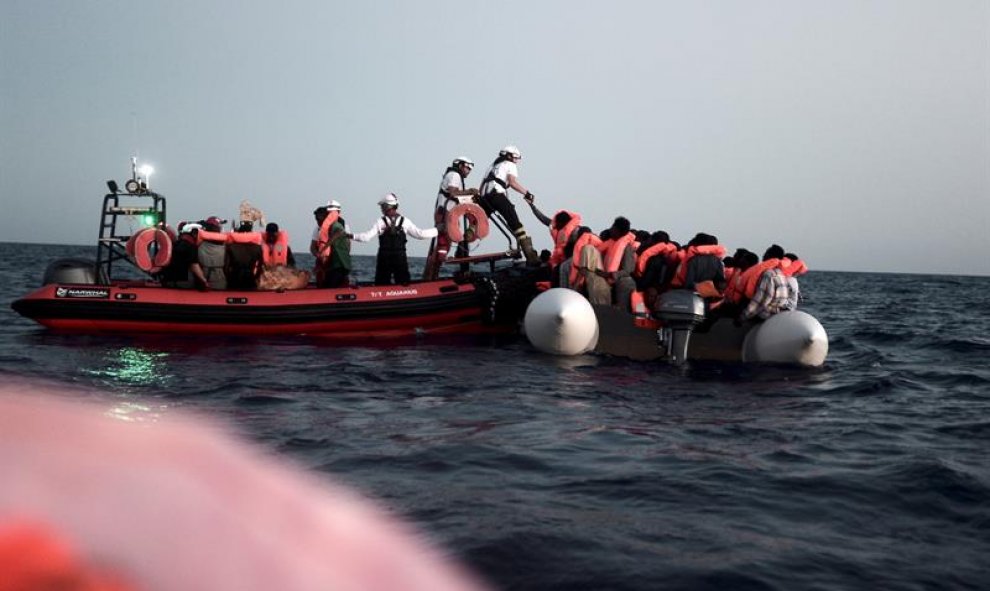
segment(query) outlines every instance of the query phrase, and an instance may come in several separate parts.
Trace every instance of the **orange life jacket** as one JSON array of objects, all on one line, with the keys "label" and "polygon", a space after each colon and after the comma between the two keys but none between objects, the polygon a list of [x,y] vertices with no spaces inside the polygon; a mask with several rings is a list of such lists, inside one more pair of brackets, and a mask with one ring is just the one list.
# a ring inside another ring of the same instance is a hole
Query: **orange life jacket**
[{"label": "orange life jacket", "polygon": [[284,266],[288,264],[288,236],[286,231],[280,230],[276,236],[276,241],[270,244],[266,239],[262,243],[262,248],[263,262],[266,267],[279,266]]},{"label": "orange life jacket", "polygon": [[325,260],[329,258],[332,251],[332,247],[330,241],[330,229],[335,222],[339,219],[339,211],[335,210],[330,210],[327,216],[321,224],[319,232],[319,238],[317,256],[317,260]]},{"label": "orange life jacket", "polygon": [[636,270],[637,277],[643,275],[651,258],[657,255],[668,257],[677,251],[677,247],[671,243],[658,243],[648,248],[638,255]]},{"label": "orange life jacket", "polygon": [[759,263],[748,269],[742,274],[741,283],[741,295],[750,300],[754,295],[761,275],[766,271],[780,267],[780,259],[773,258]]},{"label": "orange life jacket", "polygon": [[603,254],[603,266],[605,271],[613,273],[619,270],[626,247],[632,245],[635,252],[636,246],[635,236],[632,232],[628,232],[622,237],[617,240],[610,239],[601,243],[598,248]]},{"label": "orange life jacket", "polygon": [[805,274],[808,270],[804,260],[798,259],[790,262],[787,267],[783,267],[782,270],[786,276],[799,276]]},{"label": "orange life jacket", "polygon": [[564,250],[569,239],[572,234],[581,224],[581,216],[573,212],[562,210],[555,214],[554,219],[561,213],[567,213],[571,216],[571,220],[562,228],[558,229],[551,225],[550,230],[551,235],[554,242],[554,248],[549,262],[552,267],[558,266],[564,259]]},{"label": "orange life jacket", "polygon": [[259,232],[233,232],[227,234],[227,243],[250,244],[256,244],[260,245],[264,242],[263,233]]},{"label": "orange life jacket", "polygon": [[226,243],[228,240],[228,234],[223,232],[214,232],[203,229],[200,229],[197,233],[197,246],[205,241],[221,243]]},{"label": "orange life jacket", "polygon": [[580,254],[584,247],[590,244],[600,249],[602,242],[598,236],[591,232],[587,232],[579,237],[575,242],[572,260],[572,266],[569,275],[569,284],[572,289],[576,289],[582,285],[585,279],[579,273],[578,268],[580,261]]},{"label": "orange life jacket", "polygon": [[693,245],[687,248],[684,254],[675,276],[672,282],[672,287],[683,287],[685,283],[688,265],[690,261],[694,256],[703,255],[713,255],[720,259],[725,256],[726,250],[724,246],[720,245],[707,245],[697,246]]}]

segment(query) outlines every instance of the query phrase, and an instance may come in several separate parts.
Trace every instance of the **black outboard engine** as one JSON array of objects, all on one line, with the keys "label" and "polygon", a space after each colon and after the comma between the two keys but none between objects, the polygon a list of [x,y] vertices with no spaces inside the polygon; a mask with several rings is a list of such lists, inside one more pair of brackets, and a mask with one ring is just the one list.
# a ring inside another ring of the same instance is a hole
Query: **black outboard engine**
[{"label": "black outboard engine", "polygon": [[80,258],[68,258],[55,260],[46,267],[41,285],[47,285],[52,283],[69,284],[79,284],[92,285],[108,283],[103,271],[98,272],[94,261]]},{"label": "black outboard engine", "polygon": [[692,291],[688,290],[672,290],[661,295],[656,307],[655,316],[663,323],[663,328],[659,331],[660,345],[665,346],[668,359],[677,366],[686,362],[689,341],[691,333],[705,318],[705,311],[704,300]]}]

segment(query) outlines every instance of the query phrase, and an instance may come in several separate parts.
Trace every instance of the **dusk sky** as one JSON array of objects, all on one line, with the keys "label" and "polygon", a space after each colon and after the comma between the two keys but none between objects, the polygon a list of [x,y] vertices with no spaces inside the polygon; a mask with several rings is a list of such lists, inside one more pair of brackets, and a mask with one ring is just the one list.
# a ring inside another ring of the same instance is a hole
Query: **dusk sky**
[{"label": "dusk sky", "polygon": [[[466,154],[478,163],[468,182],[475,187],[502,145],[516,144],[523,153],[519,177],[548,215],[563,208],[578,212],[595,231],[624,214],[637,229],[666,230],[681,242],[700,230],[714,234],[730,249],[742,246],[761,253],[773,241],[802,256],[813,270],[990,274],[990,6],[985,0],[603,2],[523,1],[297,2],[260,3],[200,1],[148,2],[0,0],[0,240],[94,245],[105,179],[128,177],[132,154],[155,167],[151,186],[168,197],[169,221],[234,215],[245,198],[290,231],[294,249],[306,251],[315,207],[337,198],[352,229],[362,231],[374,224],[379,196],[392,190],[400,197],[400,210],[421,227],[433,224],[430,213],[442,173],[453,157]],[[513,199],[538,248],[550,247],[550,236],[517,195]],[[491,237],[478,252],[503,249],[505,239]],[[356,254],[374,254],[377,243],[353,245]],[[410,254],[425,255],[426,243],[415,242]]]}]

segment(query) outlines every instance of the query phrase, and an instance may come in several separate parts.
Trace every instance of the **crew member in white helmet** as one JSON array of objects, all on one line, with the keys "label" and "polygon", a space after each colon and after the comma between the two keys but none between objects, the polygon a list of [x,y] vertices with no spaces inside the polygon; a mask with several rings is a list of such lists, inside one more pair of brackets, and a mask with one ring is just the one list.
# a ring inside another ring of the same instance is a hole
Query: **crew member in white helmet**
[{"label": "crew member in white helmet", "polygon": [[380,285],[399,284],[404,285],[410,283],[410,276],[406,252],[406,235],[420,240],[438,237],[437,228],[420,229],[398,212],[398,200],[395,194],[389,193],[377,202],[381,208],[382,216],[371,229],[363,233],[348,235],[356,242],[368,242],[376,236],[379,238],[379,249],[377,254],[375,284]]},{"label": "crew member in white helmet", "polygon": [[[431,243],[424,275],[424,279],[436,279],[440,266],[447,256],[451,245],[445,231],[447,220],[447,212],[456,205],[460,203],[475,201],[479,194],[478,188],[466,188],[465,179],[470,173],[474,166],[474,162],[466,156],[459,156],[453,160],[451,164],[446,170],[440,184],[434,210],[435,221],[440,234],[436,240]],[[467,256],[466,242],[459,245],[458,256]]]},{"label": "crew member in white helmet", "polygon": [[480,191],[479,203],[489,216],[496,210],[509,226],[526,258],[528,265],[540,265],[539,257],[533,247],[532,241],[519,219],[514,206],[508,198],[508,189],[511,188],[523,195],[528,202],[535,198],[519,181],[517,163],[521,158],[521,154],[517,146],[509,145],[501,150],[483,179]]}]

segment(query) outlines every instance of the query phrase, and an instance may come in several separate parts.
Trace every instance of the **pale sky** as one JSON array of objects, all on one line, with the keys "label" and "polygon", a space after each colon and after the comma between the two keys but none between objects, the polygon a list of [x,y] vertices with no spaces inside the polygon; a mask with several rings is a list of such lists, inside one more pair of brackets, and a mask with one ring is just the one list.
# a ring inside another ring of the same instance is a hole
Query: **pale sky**
[{"label": "pale sky", "polygon": [[[563,207],[579,213],[596,232],[624,214],[636,228],[666,231],[683,243],[699,230],[714,234],[730,249],[742,246],[761,253],[773,241],[802,256],[812,269],[835,270],[990,274],[990,3],[985,0],[912,1],[522,1],[292,2],[0,0],[0,240],[94,245],[106,178],[126,179],[132,154],[156,167],[151,186],[168,197],[169,221],[233,215],[246,198],[290,232],[294,249],[306,251],[315,207],[337,198],[353,230],[367,230],[378,216],[377,200],[387,191],[398,193],[401,211],[421,227],[429,225],[438,183],[451,158],[466,154],[479,164],[468,181],[475,187],[501,146],[512,143],[521,148],[520,179],[548,215]],[[538,248],[550,247],[549,233],[516,195],[512,197]],[[496,237],[479,251],[499,251],[506,242]],[[376,242],[353,246],[357,254],[374,254]],[[425,255],[426,244],[412,241],[410,254]]]}]

